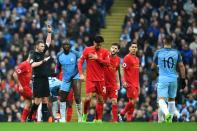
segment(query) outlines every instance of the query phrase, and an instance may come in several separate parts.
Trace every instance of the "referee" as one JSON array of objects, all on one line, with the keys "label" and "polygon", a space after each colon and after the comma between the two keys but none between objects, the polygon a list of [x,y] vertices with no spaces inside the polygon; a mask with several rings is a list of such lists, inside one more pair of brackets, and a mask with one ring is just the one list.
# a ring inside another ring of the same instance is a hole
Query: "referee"
[{"label": "referee", "polygon": [[44,122],[48,121],[48,106],[47,108],[48,98],[50,94],[49,91],[48,75],[47,70],[47,66],[48,68],[47,62],[50,58],[51,57],[44,58],[45,54],[49,47],[51,42],[51,35],[52,29],[50,25],[48,25],[47,28],[48,33],[47,35],[46,44],[45,42],[40,40],[35,43],[35,49],[31,59],[30,63],[33,69],[33,89],[34,103],[31,108],[30,112],[28,116],[28,122],[31,122],[32,120],[32,116],[37,110],[40,103],[42,102],[42,118]]}]

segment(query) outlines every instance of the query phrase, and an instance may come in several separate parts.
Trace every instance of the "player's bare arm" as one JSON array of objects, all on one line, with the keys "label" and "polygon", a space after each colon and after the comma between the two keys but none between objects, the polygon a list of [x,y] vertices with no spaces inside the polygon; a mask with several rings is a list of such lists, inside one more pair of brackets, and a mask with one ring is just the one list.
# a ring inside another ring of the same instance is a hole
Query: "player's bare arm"
[{"label": "player's bare arm", "polygon": [[157,65],[153,62],[151,65],[151,77],[154,81],[157,77],[158,72],[157,69]]},{"label": "player's bare arm", "polygon": [[186,79],[185,72],[185,67],[183,63],[184,62],[179,62],[181,63],[178,63],[179,70],[181,78],[181,88],[185,88],[186,84],[186,80],[184,79]]},{"label": "player's bare arm", "polygon": [[48,32],[46,40],[46,45],[49,47],[51,43],[51,37],[52,29],[51,25],[47,25],[47,32]]},{"label": "player's bare arm", "polygon": [[13,75],[14,80],[15,80],[19,87],[19,91],[22,92],[23,92],[23,88],[18,78],[18,76],[16,72],[14,72]]}]

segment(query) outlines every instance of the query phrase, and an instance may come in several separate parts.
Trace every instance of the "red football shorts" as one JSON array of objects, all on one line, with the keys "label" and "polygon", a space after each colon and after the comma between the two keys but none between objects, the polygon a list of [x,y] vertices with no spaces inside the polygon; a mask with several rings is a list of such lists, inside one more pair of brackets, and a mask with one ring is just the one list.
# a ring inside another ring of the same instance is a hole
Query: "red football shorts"
[{"label": "red football shorts", "polygon": [[104,85],[104,81],[91,81],[87,80],[86,83],[86,94],[90,93],[94,93],[94,92],[98,94],[99,95],[100,95],[104,96],[106,92],[106,89]]},{"label": "red football shorts", "polygon": [[68,102],[69,101],[73,101],[74,93],[73,95],[73,90],[72,87],[67,97]]},{"label": "red football shorts", "polygon": [[109,99],[116,98],[117,100],[118,96],[118,89],[113,87],[108,87],[110,86],[106,87],[105,101],[106,100],[108,99],[106,98],[111,98]]},{"label": "red football shorts", "polygon": [[139,91],[138,87],[127,87],[126,90],[127,96],[128,98],[137,99],[139,96]]},{"label": "red football shorts", "polygon": [[32,90],[30,87],[26,86],[23,87],[23,92],[21,92],[19,91],[19,87],[18,85],[17,89],[20,94],[20,95],[24,97],[24,99],[32,98],[33,95]]}]

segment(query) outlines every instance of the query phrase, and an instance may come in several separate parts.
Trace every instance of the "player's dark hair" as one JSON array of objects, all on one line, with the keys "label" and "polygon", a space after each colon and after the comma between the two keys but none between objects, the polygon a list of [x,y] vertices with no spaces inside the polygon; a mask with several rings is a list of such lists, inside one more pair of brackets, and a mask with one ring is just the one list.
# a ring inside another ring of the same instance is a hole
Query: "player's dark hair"
[{"label": "player's dark hair", "polygon": [[104,42],[104,38],[102,36],[98,35],[96,37],[95,35],[94,42],[96,43],[100,43]]},{"label": "player's dark hair", "polygon": [[37,40],[35,43],[35,45],[39,45],[40,43],[44,43],[44,41],[42,40]]},{"label": "player's dark hair", "polygon": [[62,45],[67,45],[65,44],[70,45],[70,41],[68,39],[64,39],[66,40],[63,40]]},{"label": "player's dark hair", "polygon": [[119,50],[120,48],[120,44],[118,43],[112,43],[112,46],[117,46],[118,48]]},{"label": "player's dark hair", "polygon": [[131,42],[131,46],[132,44],[136,44],[138,46],[137,42],[138,41],[134,40]]},{"label": "player's dark hair", "polygon": [[171,35],[167,35],[165,36],[166,44],[172,44],[170,43],[174,40],[173,39]]}]

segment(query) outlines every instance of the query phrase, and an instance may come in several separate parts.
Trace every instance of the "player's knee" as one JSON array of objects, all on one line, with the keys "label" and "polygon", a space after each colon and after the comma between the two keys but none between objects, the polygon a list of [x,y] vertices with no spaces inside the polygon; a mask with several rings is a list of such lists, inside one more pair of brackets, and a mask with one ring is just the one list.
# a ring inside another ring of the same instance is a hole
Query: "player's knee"
[{"label": "player's knee", "polygon": [[158,100],[165,100],[165,98],[163,97],[158,97]]},{"label": "player's knee", "polygon": [[60,98],[60,102],[66,102],[67,94],[65,91],[60,91],[59,94]]},{"label": "player's knee", "polygon": [[117,104],[117,100],[116,99],[112,99],[112,105],[116,105]]},{"label": "player's knee", "polygon": [[86,100],[89,101],[91,100],[92,94],[87,94],[86,96]]},{"label": "player's knee", "polygon": [[35,98],[34,102],[37,106],[38,105],[41,103],[41,98]]},{"label": "player's knee", "polygon": [[31,106],[31,101],[26,101],[25,108],[25,109],[29,109]]},{"label": "player's knee", "polygon": [[68,108],[72,108],[72,103],[74,102],[71,101],[67,101],[66,103]]},{"label": "player's knee", "polygon": [[104,101],[103,97],[102,96],[98,96],[98,101],[99,103],[103,103]]},{"label": "player's knee", "polygon": [[79,97],[75,98],[75,100],[76,104],[80,104],[81,103],[81,99],[82,98]]},{"label": "player's knee", "polygon": [[42,103],[43,103],[47,104],[49,100],[48,97],[44,97],[43,99],[42,97]]},{"label": "player's knee", "polygon": [[168,101],[175,101],[175,98],[168,98]]}]

